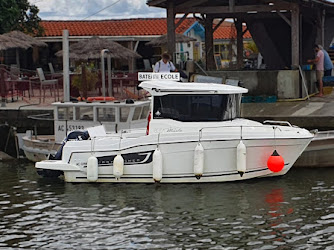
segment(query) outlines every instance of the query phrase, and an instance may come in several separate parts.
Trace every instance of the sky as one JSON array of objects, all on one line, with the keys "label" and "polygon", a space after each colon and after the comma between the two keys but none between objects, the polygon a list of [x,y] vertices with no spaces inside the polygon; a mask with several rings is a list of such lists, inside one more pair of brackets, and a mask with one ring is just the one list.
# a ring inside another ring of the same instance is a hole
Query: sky
[{"label": "sky", "polygon": [[166,10],[160,8],[150,7],[146,5],[146,0],[29,0],[30,3],[36,5],[39,9],[39,15],[42,20],[86,20],[109,19],[141,18],[152,17],[166,17]]},{"label": "sky", "polygon": [[[149,17],[166,17],[166,10],[161,8],[149,7],[146,3],[147,0],[29,0],[30,4],[34,4],[40,9],[39,16],[44,20],[87,20],[110,19],[146,18]],[[334,2],[334,0],[326,0],[330,2]]]}]

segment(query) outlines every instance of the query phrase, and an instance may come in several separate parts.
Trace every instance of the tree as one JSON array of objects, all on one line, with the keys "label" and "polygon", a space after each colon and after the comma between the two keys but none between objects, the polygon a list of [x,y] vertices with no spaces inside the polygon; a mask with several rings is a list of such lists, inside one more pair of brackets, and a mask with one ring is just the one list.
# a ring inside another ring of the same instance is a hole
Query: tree
[{"label": "tree", "polygon": [[43,33],[43,28],[38,24],[41,20],[38,14],[39,10],[37,6],[29,3],[28,0],[0,0],[0,34],[6,33],[15,30],[23,31],[25,33],[40,35]]}]

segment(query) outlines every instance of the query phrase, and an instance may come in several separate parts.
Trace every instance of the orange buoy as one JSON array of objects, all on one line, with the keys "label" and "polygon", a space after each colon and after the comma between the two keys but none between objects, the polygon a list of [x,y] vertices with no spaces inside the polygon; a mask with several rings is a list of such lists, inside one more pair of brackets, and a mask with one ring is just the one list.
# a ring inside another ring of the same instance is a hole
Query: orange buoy
[{"label": "orange buoy", "polygon": [[83,97],[80,96],[76,99],[79,101],[84,101],[87,100]]},{"label": "orange buoy", "polygon": [[269,156],[267,163],[267,167],[273,172],[280,172],[284,167],[284,160],[282,156],[281,157],[275,149],[273,153],[270,157]]}]

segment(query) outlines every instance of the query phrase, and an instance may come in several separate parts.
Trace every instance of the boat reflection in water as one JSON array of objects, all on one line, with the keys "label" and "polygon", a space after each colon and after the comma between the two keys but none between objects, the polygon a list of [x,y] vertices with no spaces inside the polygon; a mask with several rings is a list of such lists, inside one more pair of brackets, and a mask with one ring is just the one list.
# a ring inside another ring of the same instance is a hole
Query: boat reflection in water
[{"label": "boat reflection in water", "polygon": [[2,248],[57,249],[63,248],[80,249],[111,249],[148,249],[184,248],[195,249],[226,248],[267,249],[330,249],[333,244],[333,198],[334,190],[332,178],[334,172],[332,168],[319,169],[293,168],[287,175],[277,178],[254,179],[242,182],[197,184],[168,184],[164,185],[136,184],[79,184],[66,183],[59,179],[46,179],[38,176],[32,164],[8,164],[0,163],[0,212],[2,216],[0,244]]}]

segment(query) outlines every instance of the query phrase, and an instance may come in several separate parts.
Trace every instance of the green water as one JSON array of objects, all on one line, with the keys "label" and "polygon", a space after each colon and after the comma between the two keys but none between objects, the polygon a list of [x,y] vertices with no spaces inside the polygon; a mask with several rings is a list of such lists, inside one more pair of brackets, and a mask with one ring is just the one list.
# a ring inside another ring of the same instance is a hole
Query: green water
[{"label": "green water", "polygon": [[137,184],[76,184],[64,183],[61,179],[49,180],[40,178],[35,172],[34,165],[26,162],[0,163],[0,249],[15,249],[137,249],[334,249],[334,168],[312,169],[294,168],[285,176],[278,178],[267,178],[234,183],[173,185]]}]

